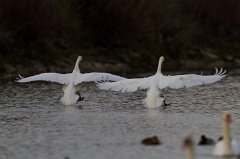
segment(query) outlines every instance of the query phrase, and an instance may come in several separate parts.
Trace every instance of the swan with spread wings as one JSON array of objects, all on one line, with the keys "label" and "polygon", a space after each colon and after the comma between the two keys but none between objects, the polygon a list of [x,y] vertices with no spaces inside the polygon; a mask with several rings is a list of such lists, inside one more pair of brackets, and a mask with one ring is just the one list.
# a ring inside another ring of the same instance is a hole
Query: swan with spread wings
[{"label": "swan with spread wings", "polygon": [[164,58],[162,55],[159,59],[159,61],[158,68],[156,74],[152,76],[144,78],[140,78],[126,79],[120,81],[114,82],[107,82],[99,83],[98,86],[100,89],[124,92],[134,92],[138,90],[144,89],[148,89],[147,96],[145,100],[144,101],[146,107],[152,108],[156,108],[162,106],[166,106],[169,104],[166,104],[163,94],[163,90],[167,88],[173,89],[188,88],[193,86],[210,84],[216,82],[220,80],[224,77],[226,76],[226,70],[221,69],[219,72],[217,68],[216,69],[216,73],[213,75],[205,75],[188,74],[184,75],[168,76],[163,75],[161,71],[163,60],[164,62]]},{"label": "swan with spread wings", "polygon": [[44,73],[24,78],[19,75],[20,79],[16,82],[23,83],[35,81],[44,81],[55,82],[64,85],[63,87],[64,95],[61,99],[62,103],[66,105],[70,105],[75,103],[84,99],[80,94],[80,88],[79,84],[83,82],[102,81],[106,81],[104,80],[111,81],[117,81],[125,79],[125,78],[107,73],[94,72],[90,73],[80,73],[80,71],[79,64],[82,59],[82,56],[79,56],[76,61],[74,69],[72,73],[63,74],[57,73]]}]

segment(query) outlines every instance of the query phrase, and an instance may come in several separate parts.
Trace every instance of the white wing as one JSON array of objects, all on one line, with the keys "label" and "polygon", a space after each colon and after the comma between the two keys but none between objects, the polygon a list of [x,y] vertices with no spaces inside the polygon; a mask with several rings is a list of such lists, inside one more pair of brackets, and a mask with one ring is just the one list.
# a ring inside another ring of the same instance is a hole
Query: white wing
[{"label": "white wing", "polygon": [[54,82],[62,84],[69,84],[69,79],[68,81],[69,74],[65,74],[53,73],[41,73],[43,74],[39,74],[34,76],[31,76],[26,78],[22,78],[20,75],[20,79],[16,81],[22,83],[34,81],[47,81]]},{"label": "white wing", "polygon": [[185,75],[169,76],[163,76],[160,80],[158,84],[158,86],[160,89],[167,88],[177,89],[182,88],[186,88],[199,85],[210,84],[216,82],[220,80],[227,75],[225,74],[226,70],[223,71],[222,67],[221,69],[218,73],[218,69],[216,67],[216,73],[213,75],[207,75],[205,76],[201,75],[189,74]]},{"label": "white wing", "polygon": [[117,81],[121,80],[126,79],[126,78],[115,75],[108,73],[102,73],[95,72],[91,73],[79,74],[74,83],[75,85],[80,83],[83,82],[88,82],[103,81]]},{"label": "white wing", "polygon": [[127,79],[115,82],[111,82],[99,83],[98,86],[100,89],[109,90],[125,92],[133,92],[139,89],[147,89],[151,87],[152,81],[154,76],[149,76],[151,77],[143,78]]}]

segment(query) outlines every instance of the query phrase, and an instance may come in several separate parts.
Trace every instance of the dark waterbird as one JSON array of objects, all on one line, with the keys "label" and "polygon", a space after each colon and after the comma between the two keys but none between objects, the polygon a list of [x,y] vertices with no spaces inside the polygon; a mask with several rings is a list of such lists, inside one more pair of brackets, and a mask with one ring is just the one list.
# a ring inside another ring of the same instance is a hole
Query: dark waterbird
[{"label": "dark waterbird", "polygon": [[144,145],[160,145],[161,143],[158,137],[156,136],[151,136],[153,137],[148,137],[144,139],[143,139],[141,143]]},{"label": "dark waterbird", "polygon": [[213,139],[209,138],[204,135],[201,135],[200,139],[198,143],[198,145],[214,145],[215,143],[215,141]]}]

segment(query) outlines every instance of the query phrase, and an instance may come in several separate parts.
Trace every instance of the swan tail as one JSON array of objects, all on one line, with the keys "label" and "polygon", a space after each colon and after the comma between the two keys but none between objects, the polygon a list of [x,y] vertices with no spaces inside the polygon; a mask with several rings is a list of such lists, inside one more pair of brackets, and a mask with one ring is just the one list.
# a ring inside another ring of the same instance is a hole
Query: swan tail
[{"label": "swan tail", "polygon": [[164,102],[164,98],[157,96],[147,96],[147,98],[143,100],[143,102],[145,106],[145,107],[152,108],[156,108],[160,107],[163,103]]},{"label": "swan tail", "polygon": [[147,98],[143,101],[146,107],[151,108],[156,108],[160,107],[163,103],[164,102],[164,98],[162,97],[161,96],[163,92],[159,92],[158,88],[154,87],[151,87],[147,93]]},{"label": "swan tail", "polygon": [[65,105],[71,105],[77,103],[77,102],[79,98],[79,96],[77,95],[72,96],[68,96],[64,95],[61,99],[61,102]]}]

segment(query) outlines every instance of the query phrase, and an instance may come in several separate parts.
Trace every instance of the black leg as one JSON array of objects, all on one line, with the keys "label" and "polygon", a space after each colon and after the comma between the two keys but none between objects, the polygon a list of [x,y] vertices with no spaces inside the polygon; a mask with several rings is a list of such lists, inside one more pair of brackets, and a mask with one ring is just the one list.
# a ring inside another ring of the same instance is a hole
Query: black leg
[{"label": "black leg", "polygon": [[165,102],[165,98],[163,101],[163,106],[162,104],[163,109],[165,109],[170,105],[172,104],[168,104]]},{"label": "black leg", "polygon": [[163,106],[162,104],[163,109],[166,109],[167,107],[167,105],[164,99],[163,102]]},{"label": "black leg", "polygon": [[167,106],[171,105],[172,104],[167,104],[164,97],[163,92],[162,93],[161,92],[159,96],[162,98],[163,98],[163,105],[162,106],[164,109],[168,107]]},{"label": "black leg", "polygon": [[84,99],[85,98],[79,95],[79,97],[77,101],[78,102],[79,101],[83,101]]},{"label": "black leg", "polygon": [[79,97],[77,101],[78,102],[84,100],[84,96],[83,98],[80,94],[80,92],[76,92],[76,93]]},{"label": "black leg", "polygon": [[167,104],[164,99],[163,104],[164,102],[164,106],[168,106],[172,104],[169,103]]}]

